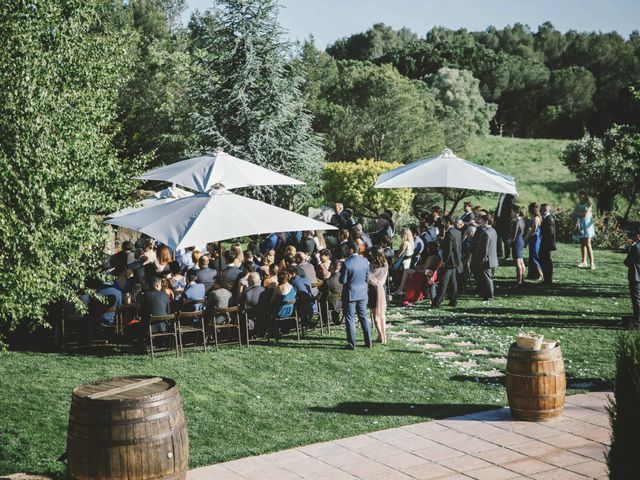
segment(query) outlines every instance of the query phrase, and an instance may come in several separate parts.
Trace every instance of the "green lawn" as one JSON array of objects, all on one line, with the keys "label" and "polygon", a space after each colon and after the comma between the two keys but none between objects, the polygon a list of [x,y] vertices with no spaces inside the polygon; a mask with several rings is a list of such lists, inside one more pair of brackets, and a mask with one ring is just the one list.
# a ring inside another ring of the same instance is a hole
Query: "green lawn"
[{"label": "green lawn", "polygon": [[[548,139],[527,139],[493,136],[475,137],[468,147],[469,153],[467,157],[471,161],[485,165],[502,173],[515,177],[519,194],[518,203],[525,206],[532,202],[548,203],[554,207],[560,206],[573,208],[579,188],[575,176],[565,167],[560,158],[561,150],[569,141]],[[474,203],[492,209],[497,202],[497,195],[488,193],[470,198]]]},{"label": "green lawn", "polygon": [[[512,336],[520,330],[536,330],[561,341],[572,393],[583,384],[594,383],[597,388],[605,385],[614,375],[614,347],[620,316],[630,310],[621,252],[596,251],[598,271],[577,270],[578,246],[562,245],[556,255],[557,283],[552,289],[536,284],[520,290],[513,287],[514,268],[510,265],[498,268],[498,299],[489,305],[471,296],[464,296],[455,310],[446,307],[432,312],[423,304],[410,309],[392,308],[389,313],[392,340],[386,347],[377,345],[373,350],[345,351],[344,328],[335,328],[329,337],[312,333],[305,342],[286,341],[278,345],[258,345],[242,350],[230,346],[217,352],[187,351],[182,360],[166,355],[156,359],[98,349],[91,354],[10,352],[0,358],[0,475],[20,471],[61,475],[62,465],[55,460],[64,450],[71,388],[80,384],[106,377],[137,374],[162,375],[176,379],[182,393],[191,443],[191,467],[422,421],[506,404],[505,392],[499,375]],[[435,352],[455,352],[458,358],[439,359]],[[488,355],[472,355],[474,349],[487,350]]]}]

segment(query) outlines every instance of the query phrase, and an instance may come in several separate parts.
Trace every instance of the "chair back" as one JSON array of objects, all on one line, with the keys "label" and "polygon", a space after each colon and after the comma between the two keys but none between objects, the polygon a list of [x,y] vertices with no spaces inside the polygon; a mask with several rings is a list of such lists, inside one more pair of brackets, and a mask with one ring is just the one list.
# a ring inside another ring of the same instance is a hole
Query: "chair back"
[{"label": "chair back", "polygon": [[166,322],[170,322],[174,321],[176,317],[175,316],[174,314],[170,314],[166,315],[150,315],[149,318],[149,324],[152,325],[157,323]]}]

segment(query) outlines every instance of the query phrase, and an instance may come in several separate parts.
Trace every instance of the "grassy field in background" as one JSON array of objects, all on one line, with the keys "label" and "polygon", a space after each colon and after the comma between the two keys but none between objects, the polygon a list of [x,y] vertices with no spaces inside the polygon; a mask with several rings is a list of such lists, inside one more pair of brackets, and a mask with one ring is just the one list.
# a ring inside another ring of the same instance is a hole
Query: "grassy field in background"
[{"label": "grassy field in background", "polygon": [[[574,175],[565,167],[560,158],[561,150],[569,141],[548,139],[527,139],[493,136],[475,137],[469,145],[467,159],[494,169],[502,173],[515,177],[519,194],[518,203],[525,206],[532,202],[548,203],[554,207],[560,206],[573,208],[577,198],[577,193],[580,188]],[[497,195],[488,193],[470,197],[473,203],[492,209],[497,202]]]},{"label": "grassy field in background", "polygon": [[[72,387],[98,379],[123,375],[161,375],[176,379],[182,394],[190,438],[190,467],[194,467],[297,446],[507,404],[502,375],[508,345],[519,330],[534,330],[561,341],[571,393],[580,388],[599,388],[608,385],[614,374],[614,352],[620,317],[630,311],[622,252],[596,251],[597,271],[576,269],[579,251],[576,245],[562,245],[555,255],[557,283],[551,287],[535,284],[522,289],[514,288],[514,267],[508,263],[498,269],[497,300],[488,305],[472,295],[463,296],[457,308],[430,309],[425,304],[406,309],[395,307],[389,309],[390,341],[387,346],[376,345],[372,351],[360,348],[353,352],[345,350],[344,327],[335,327],[329,336],[311,332],[305,341],[286,340],[277,345],[262,343],[243,350],[230,346],[217,352],[187,351],[181,360],[168,354],[156,359],[108,349],[66,353],[10,352],[0,358],[0,475],[20,471],[61,476],[64,466],[55,460],[64,451]],[[438,352],[454,352],[455,358],[438,358]]]}]

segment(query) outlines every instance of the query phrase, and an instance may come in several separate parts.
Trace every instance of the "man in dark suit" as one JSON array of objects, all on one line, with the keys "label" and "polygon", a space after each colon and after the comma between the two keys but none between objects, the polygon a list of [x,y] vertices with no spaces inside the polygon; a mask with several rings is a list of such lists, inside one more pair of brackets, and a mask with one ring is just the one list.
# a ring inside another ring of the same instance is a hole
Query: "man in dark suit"
[{"label": "man in dark suit", "polygon": [[251,272],[248,277],[248,288],[243,293],[243,297],[241,303],[245,309],[250,309],[248,315],[249,329],[257,334],[263,334],[267,329],[267,316],[272,294],[272,291],[266,289],[260,285],[260,275],[256,272]]},{"label": "man in dark suit", "polygon": [[482,227],[477,247],[473,257],[475,267],[477,287],[481,298],[486,301],[494,300],[493,270],[499,266],[497,251],[498,236],[496,231],[493,227],[493,217],[488,214],[480,217],[480,227]]},{"label": "man in dark suit", "polygon": [[551,285],[553,276],[553,264],[551,256],[551,252],[556,250],[556,233],[555,218],[550,212],[550,208],[548,204],[542,204],[540,208],[542,219],[540,230],[541,240],[540,239],[539,259],[540,265],[542,269],[544,282],[547,285]]},{"label": "man in dark suit", "polygon": [[[168,294],[161,289],[161,279],[155,276],[151,283],[151,289],[142,295],[141,308],[141,316],[142,322],[145,328],[143,334],[148,330],[149,320],[150,316],[161,316],[170,314],[170,300]],[[160,322],[152,326],[152,333],[165,332],[169,329],[166,322]]]},{"label": "man in dark suit", "polygon": [[441,305],[450,285],[451,289],[449,297],[451,306],[457,306],[457,274],[462,273],[461,246],[461,233],[457,229],[453,227],[453,219],[449,216],[445,216],[443,219],[444,238],[441,245],[443,254],[442,258],[443,266],[441,270],[441,274],[438,280],[438,292],[432,303],[433,308],[437,308]]},{"label": "man in dark suit", "polygon": [[628,277],[630,293],[633,310],[633,320],[635,328],[640,328],[640,225],[636,229],[632,238],[633,243],[630,245],[629,250],[624,262],[628,269]]},{"label": "man in dark suit", "polygon": [[366,258],[357,254],[357,247],[354,241],[348,241],[346,245],[346,249],[348,256],[344,262],[339,277],[339,281],[344,287],[342,291],[342,296],[343,316],[345,317],[348,348],[352,350],[355,349],[355,315],[357,314],[363,332],[365,347],[372,348],[370,327],[367,317],[368,285],[369,271],[369,263]]}]

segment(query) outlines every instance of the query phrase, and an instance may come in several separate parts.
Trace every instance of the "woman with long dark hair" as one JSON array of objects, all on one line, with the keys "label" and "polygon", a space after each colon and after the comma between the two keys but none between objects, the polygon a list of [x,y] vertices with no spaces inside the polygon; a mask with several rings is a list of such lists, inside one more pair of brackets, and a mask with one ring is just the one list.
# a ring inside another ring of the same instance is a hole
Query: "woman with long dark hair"
[{"label": "woman with long dark hair", "polygon": [[517,282],[519,286],[523,286],[525,282],[525,267],[523,257],[524,241],[525,223],[524,218],[524,213],[521,207],[515,205],[511,208],[515,215],[511,228],[511,235],[512,255],[515,261],[517,277]]},{"label": "woman with long dark hair", "polygon": [[524,243],[529,245],[529,252],[528,273],[527,278],[537,281],[543,281],[543,276],[542,269],[539,260],[539,253],[541,240],[540,233],[540,228],[542,219],[539,211],[539,207],[537,203],[533,202],[528,206],[529,217],[529,221],[526,234],[524,238]]},{"label": "woman with long dark hair", "polygon": [[384,344],[387,342],[386,335],[386,311],[387,305],[385,289],[385,285],[388,274],[388,264],[382,247],[376,247],[371,249],[369,254],[370,266],[368,298],[368,306],[371,312],[372,319],[378,333],[377,342]]}]

